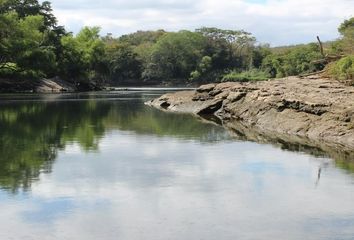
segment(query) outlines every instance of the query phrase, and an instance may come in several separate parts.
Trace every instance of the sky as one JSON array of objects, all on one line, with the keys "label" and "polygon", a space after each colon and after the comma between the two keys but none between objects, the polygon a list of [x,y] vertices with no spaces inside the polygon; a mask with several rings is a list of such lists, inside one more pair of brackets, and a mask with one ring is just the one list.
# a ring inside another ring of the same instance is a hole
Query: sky
[{"label": "sky", "polygon": [[177,31],[182,29],[193,30],[203,26],[237,30],[242,29],[252,33],[260,43],[268,43],[274,46],[313,42],[318,34],[323,41],[338,39],[337,27],[344,20],[354,16],[354,0],[105,0],[51,0],[52,6],[60,24],[65,25],[68,30],[77,33],[82,26],[101,26],[102,34],[111,33],[115,36],[131,33],[140,30],[151,30],[164,29],[168,31]]}]

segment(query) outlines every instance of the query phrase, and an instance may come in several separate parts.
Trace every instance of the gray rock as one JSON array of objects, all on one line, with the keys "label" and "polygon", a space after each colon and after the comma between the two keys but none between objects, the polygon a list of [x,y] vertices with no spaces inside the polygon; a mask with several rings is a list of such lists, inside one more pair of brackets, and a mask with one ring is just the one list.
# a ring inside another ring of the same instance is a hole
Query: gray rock
[{"label": "gray rock", "polygon": [[[354,150],[354,87],[347,86],[334,80],[322,77],[318,75],[303,78],[295,77],[252,83],[232,83],[210,84],[202,86],[195,91],[177,92],[173,94],[167,94],[148,103],[151,106],[169,111],[191,113],[198,115],[213,114],[219,117],[222,122],[230,128],[234,124],[241,124],[247,127],[258,129],[266,133],[303,137],[315,142],[320,142],[346,149]],[[162,104],[160,99],[164,100]]]},{"label": "gray rock", "polygon": [[201,86],[196,90],[198,93],[209,92],[213,90],[215,88],[216,84],[206,84],[208,85],[203,85]]}]

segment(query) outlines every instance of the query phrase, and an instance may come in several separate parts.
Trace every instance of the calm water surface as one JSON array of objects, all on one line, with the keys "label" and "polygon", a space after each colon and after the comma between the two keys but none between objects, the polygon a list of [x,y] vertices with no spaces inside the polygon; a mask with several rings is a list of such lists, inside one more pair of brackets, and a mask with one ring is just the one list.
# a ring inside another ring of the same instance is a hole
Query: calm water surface
[{"label": "calm water surface", "polygon": [[271,145],[238,140],[221,127],[190,116],[165,113],[144,106],[143,102],[158,96],[161,92],[133,92],[51,95],[2,95],[0,101],[0,239],[60,240],[65,239],[85,240],[104,239],[133,240],[137,239],[160,240],[213,239],[217,240],[232,239],[354,239],[354,165],[352,161],[315,156],[302,152],[287,151]]}]

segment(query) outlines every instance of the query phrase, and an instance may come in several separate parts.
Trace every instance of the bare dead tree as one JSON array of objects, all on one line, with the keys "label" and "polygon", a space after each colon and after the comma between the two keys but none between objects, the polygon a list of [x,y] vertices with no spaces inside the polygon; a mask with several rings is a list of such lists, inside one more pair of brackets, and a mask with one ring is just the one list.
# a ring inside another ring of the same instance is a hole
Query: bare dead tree
[{"label": "bare dead tree", "polygon": [[321,41],[319,36],[317,36],[317,41],[318,39],[321,54],[324,58],[326,57],[324,53],[323,45]]}]

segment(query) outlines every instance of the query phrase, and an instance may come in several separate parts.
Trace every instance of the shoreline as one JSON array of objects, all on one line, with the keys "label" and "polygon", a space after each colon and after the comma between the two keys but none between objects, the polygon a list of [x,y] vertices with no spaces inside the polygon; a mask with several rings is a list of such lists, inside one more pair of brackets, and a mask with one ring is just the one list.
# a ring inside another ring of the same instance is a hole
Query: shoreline
[{"label": "shoreline", "polygon": [[195,90],[198,86],[196,85],[191,86],[187,84],[179,85],[160,84],[132,85],[104,85],[100,86],[96,85],[74,85],[73,83],[63,80],[58,77],[48,79],[44,79],[29,81],[21,81],[0,79],[0,94],[20,94],[43,93],[47,94],[74,93],[88,92],[99,91],[141,91],[150,90],[163,91],[167,90],[172,91],[191,90]]},{"label": "shoreline", "polygon": [[217,122],[227,128],[239,131],[241,125],[245,128],[251,129],[261,135],[272,135],[289,142],[306,142],[306,145],[323,148],[324,146],[344,151],[354,151],[354,87],[347,86],[334,80],[317,75],[302,77],[291,77],[260,82],[252,82],[242,83],[232,82],[202,85],[194,91],[185,91],[166,94],[145,104],[165,111],[185,113],[190,113],[198,116],[217,117]]}]

